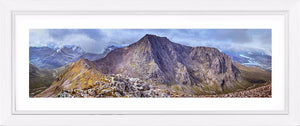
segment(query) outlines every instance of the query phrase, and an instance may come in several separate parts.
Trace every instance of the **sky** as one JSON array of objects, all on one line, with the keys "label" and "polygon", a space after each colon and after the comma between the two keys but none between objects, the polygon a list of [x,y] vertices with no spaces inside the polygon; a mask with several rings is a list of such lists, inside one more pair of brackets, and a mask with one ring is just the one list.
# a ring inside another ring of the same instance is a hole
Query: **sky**
[{"label": "sky", "polygon": [[106,47],[111,45],[120,46],[126,46],[136,42],[146,34],[152,34],[157,35],[162,37],[166,37],[173,42],[185,45],[194,47],[198,46],[202,46],[215,47],[221,50],[227,50],[234,51],[243,50],[249,48],[266,50],[267,52],[271,52],[272,36],[271,29],[30,29],[29,34],[29,42],[30,46],[35,47],[47,46],[53,48],[60,48],[66,45],[72,45],[79,46],[87,52],[94,53],[102,53]]}]

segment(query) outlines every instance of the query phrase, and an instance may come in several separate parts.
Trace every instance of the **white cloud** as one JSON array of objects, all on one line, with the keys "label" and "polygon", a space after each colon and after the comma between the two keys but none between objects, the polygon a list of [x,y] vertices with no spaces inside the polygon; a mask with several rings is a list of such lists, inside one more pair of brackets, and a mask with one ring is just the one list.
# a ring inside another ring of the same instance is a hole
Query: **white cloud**
[{"label": "white cloud", "polygon": [[55,40],[48,34],[47,30],[43,29],[31,29],[30,32],[30,45],[39,46],[46,46],[50,43],[48,42],[51,42]]},{"label": "white cloud", "polygon": [[207,46],[214,47],[218,48],[222,50],[240,50],[244,48],[265,48],[271,50],[271,40],[269,39],[271,36],[270,30],[237,30],[231,29],[227,30],[217,29],[53,29],[49,30],[45,29],[30,29],[30,46],[45,46],[60,47],[64,45],[76,45],[81,47],[88,52],[99,53],[103,52],[104,48],[110,45],[116,45],[120,46],[124,45],[128,45],[137,41],[141,38],[146,34],[154,34],[160,36],[168,37],[171,41],[185,45],[194,46]]}]

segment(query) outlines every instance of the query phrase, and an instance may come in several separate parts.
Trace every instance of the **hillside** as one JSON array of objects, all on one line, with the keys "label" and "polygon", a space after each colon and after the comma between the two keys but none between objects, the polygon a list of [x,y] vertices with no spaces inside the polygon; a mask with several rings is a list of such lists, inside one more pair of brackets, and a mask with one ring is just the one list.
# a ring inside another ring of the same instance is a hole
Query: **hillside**
[{"label": "hillside", "polygon": [[34,97],[54,97],[62,90],[78,89],[82,89],[91,88],[96,81],[101,79],[103,75],[97,70],[94,64],[86,59],[80,59],[80,60],[73,64],[69,67],[54,80],[51,86],[39,94]]},{"label": "hillside", "polygon": [[31,64],[29,64],[29,96],[32,97],[46,89],[50,86],[57,76],[61,73],[68,67],[72,65],[72,63],[71,63],[69,64],[68,64],[59,68],[51,70],[45,69],[41,69]]}]

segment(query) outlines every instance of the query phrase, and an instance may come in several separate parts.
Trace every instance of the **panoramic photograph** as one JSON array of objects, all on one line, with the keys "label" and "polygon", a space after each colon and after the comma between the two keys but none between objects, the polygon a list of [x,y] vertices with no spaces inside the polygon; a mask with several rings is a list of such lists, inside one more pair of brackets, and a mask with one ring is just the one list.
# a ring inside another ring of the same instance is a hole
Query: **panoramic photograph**
[{"label": "panoramic photograph", "polygon": [[32,98],[272,98],[272,29],[29,29],[29,97]]}]

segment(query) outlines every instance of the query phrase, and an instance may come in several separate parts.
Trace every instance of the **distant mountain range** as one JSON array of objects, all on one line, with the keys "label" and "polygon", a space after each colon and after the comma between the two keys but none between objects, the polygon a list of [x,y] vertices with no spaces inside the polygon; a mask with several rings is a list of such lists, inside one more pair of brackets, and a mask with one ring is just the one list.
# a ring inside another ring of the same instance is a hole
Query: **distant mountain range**
[{"label": "distant mountain range", "polygon": [[[81,58],[83,58],[93,61],[91,60],[96,60],[102,58],[111,51],[117,48],[122,48],[122,47],[111,45],[106,48],[103,53],[99,54],[89,53],[85,52],[84,50],[77,46],[71,45],[66,45],[61,48],[55,48],[55,49],[48,47],[30,47],[30,63],[40,68],[47,69],[54,69],[62,66],[72,62],[75,62]],[[224,47],[221,52],[225,53],[226,54],[231,57],[231,60],[236,61],[244,65],[249,66],[256,66],[268,71],[272,71],[272,56],[264,50],[262,49],[246,48],[243,50],[234,50],[226,49],[226,47]]]},{"label": "distant mountain range", "polygon": [[29,50],[29,62],[35,66],[39,68],[48,69],[55,69],[63,66],[69,63],[75,62],[79,60],[81,58],[89,59],[90,60],[95,60],[104,57],[107,53],[116,48],[118,47],[114,46],[108,46],[102,54],[97,54],[89,53],[77,46],[63,46],[65,47],[55,49],[47,47],[30,47]]},{"label": "distant mountain range", "polygon": [[266,53],[266,51],[262,49],[254,49],[252,48],[248,49],[246,48],[245,50],[241,50],[237,51],[225,50],[221,52],[223,52],[230,56],[233,61],[236,61],[244,65],[249,66],[256,66],[260,68],[265,70],[270,71],[272,70],[272,58],[271,54]]},{"label": "distant mountain range", "polygon": [[[112,78],[111,75],[121,75],[128,79],[126,81],[116,80],[121,83],[125,83],[129,80],[136,78],[140,79],[150,84],[150,86],[161,85],[165,85],[164,90],[173,91],[173,86],[180,86],[175,89],[181,93],[190,95],[196,92],[207,93],[222,93],[236,91],[242,89],[247,89],[250,87],[254,87],[258,84],[264,84],[271,81],[271,73],[255,67],[247,67],[231,60],[230,56],[229,56],[215,48],[207,47],[192,47],[179,44],[172,42],[167,38],[148,34],[136,42],[126,47],[112,49],[109,53],[98,56],[91,56],[80,49],[75,47],[69,48],[65,48],[52,52],[47,48],[42,48],[42,50],[46,50],[52,54],[54,54],[44,58],[44,59],[36,64],[45,67],[42,64],[49,61],[53,68],[76,60],[78,61],[64,70],[55,80],[50,87],[36,96],[37,97],[54,97],[61,92],[63,94],[62,90],[87,89],[93,88],[98,81],[102,81],[108,84],[117,85]],[[99,89],[104,90],[99,87]]]}]

